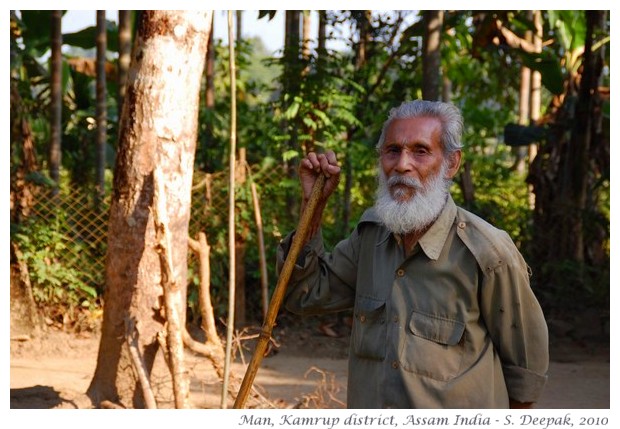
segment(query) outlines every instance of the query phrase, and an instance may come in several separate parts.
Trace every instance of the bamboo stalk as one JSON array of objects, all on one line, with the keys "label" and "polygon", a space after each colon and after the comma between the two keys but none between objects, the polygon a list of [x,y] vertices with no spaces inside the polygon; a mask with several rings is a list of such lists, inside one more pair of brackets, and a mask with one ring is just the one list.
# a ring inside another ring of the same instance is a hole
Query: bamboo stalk
[{"label": "bamboo stalk", "polygon": [[325,184],[326,178],[322,173],[318,177],[313,187],[311,195],[305,210],[302,214],[296,233],[292,241],[291,247],[285,261],[270,303],[252,359],[249,364],[234,405],[236,409],[243,408],[248,396],[255,377],[269,342],[275,321],[286,291],[295,263],[304,244],[308,233]]},{"label": "bamboo stalk", "polygon": [[229,158],[229,251],[229,296],[228,321],[226,342],[224,375],[221,396],[221,409],[227,408],[227,397],[232,349],[232,341],[235,319],[235,285],[236,281],[235,272],[236,265],[235,256],[235,167],[236,141],[236,74],[234,40],[232,30],[232,11],[228,10],[228,30],[230,79],[231,103],[230,153]]},{"label": "bamboo stalk", "polygon": [[260,262],[261,285],[262,295],[263,317],[266,317],[268,310],[268,304],[269,300],[268,293],[268,282],[266,260],[264,240],[263,227],[260,205],[255,183],[252,180],[251,185],[251,190],[255,215],[255,218],[257,229],[259,250]]}]

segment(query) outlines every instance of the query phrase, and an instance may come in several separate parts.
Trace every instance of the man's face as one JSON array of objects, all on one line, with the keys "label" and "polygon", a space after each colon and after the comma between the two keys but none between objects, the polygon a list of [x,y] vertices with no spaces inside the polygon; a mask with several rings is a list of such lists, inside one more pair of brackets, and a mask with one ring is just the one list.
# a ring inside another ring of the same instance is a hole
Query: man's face
[{"label": "man's face", "polygon": [[[417,117],[413,118],[396,119],[391,122],[386,131],[384,142],[380,152],[380,165],[386,178],[397,176],[414,179],[411,184],[406,182],[387,184],[391,196],[395,201],[402,202],[410,201],[420,189],[425,189],[429,181],[434,178],[441,172],[445,158],[440,140],[441,132],[441,123],[439,119],[432,117]],[[446,171],[444,179],[451,179],[457,171],[449,167]],[[419,184],[416,191],[415,181]]]}]

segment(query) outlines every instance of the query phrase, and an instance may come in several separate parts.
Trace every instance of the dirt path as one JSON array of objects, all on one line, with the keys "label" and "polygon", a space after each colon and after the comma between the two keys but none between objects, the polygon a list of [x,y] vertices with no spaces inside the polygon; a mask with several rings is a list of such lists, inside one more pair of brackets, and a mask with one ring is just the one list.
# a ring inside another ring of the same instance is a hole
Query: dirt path
[{"label": "dirt path", "polygon": [[[346,338],[331,338],[316,332],[280,332],[280,347],[277,353],[264,359],[255,381],[277,408],[343,408],[346,395]],[[98,343],[98,337],[92,334],[81,337],[51,330],[43,340],[11,341],[10,382],[10,408],[75,408],[79,406],[76,401],[87,388],[95,368]],[[548,385],[537,408],[554,409],[610,409],[610,371],[609,348],[604,345],[582,345],[571,342],[553,341]],[[219,408],[220,383],[205,358],[188,353],[187,365],[191,373],[191,401],[195,408]],[[158,390],[159,398],[171,398],[169,382],[163,382]],[[242,378],[246,369],[238,355],[232,370]],[[252,345],[248,344],[243,354],[246,363],[251,357]],[[161,406],[171,406],[171,402],[162,401]],[[161,373],[162,381],[167,374]]]}]

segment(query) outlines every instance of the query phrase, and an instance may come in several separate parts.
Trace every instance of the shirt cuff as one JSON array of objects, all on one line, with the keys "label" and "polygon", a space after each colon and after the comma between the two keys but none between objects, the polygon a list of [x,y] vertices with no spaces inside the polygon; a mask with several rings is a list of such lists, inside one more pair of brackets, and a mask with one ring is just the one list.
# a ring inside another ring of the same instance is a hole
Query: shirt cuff
[{"label": "shirt cuff", "polygon": [[503,369],[509,396],[513,400],[520,402],[537,402],[541,395],[547,380],[547,375],[542,375],[525,368],[514,366],[504,366]]}]

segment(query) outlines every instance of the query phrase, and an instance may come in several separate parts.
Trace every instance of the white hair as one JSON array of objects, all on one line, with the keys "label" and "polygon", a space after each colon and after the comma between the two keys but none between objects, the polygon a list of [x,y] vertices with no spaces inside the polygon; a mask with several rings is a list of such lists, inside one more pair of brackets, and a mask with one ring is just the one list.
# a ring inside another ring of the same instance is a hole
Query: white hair
[{"label": "white hair", "polygon": [[444,153],[449,154],[462,148],[461,138],[463,127],[463,119],[460,111],[454,104],[437,101],[419,100],[404,102],[399,106],[391,109],[388,118],[385,122],[379,139],[377,145],[377,150],[381,149],[384,143],[386,131],[389,126],[394,119],[404,119],[418,117],[432,117],[437,118],[441,122],[442,130],[440,140]]}]

